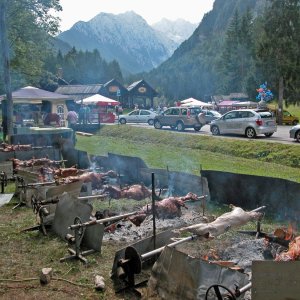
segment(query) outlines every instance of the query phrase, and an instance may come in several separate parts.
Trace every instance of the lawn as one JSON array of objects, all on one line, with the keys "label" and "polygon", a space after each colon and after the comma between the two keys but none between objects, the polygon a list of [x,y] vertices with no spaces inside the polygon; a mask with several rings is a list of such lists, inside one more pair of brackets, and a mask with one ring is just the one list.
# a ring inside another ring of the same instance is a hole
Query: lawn
[{"label": "lawn", "polygon": [[203,170],[214,170],[245,174],[274,177],[300,182],[300,147],[297,145],[291,145],[244,139],[240,140],[198,135],[180,134],[175,132],[163,130],[157,130],[138,128],[126,125],[111,125],[109,126],[103,126],[97,134],[91,137],[77,136],[77,148],[95,155],[106,155],[110,153],[139,157],[143,159],[149,167],[160,168],[168,168],[174,171],[183,171],[198,175],[201,164]]}]

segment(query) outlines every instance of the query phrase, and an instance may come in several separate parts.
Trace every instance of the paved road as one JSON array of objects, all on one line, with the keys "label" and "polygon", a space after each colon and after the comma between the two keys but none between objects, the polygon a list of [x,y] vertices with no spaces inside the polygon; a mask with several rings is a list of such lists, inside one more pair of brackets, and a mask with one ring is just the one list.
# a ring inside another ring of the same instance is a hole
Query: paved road
[{"label": "paved road", "polygon": [[[268,138],[263,135],[258,136],[256,139],[257,140],[272,142],[284,143],[289,144],[300,145],[300,144],[296,142],[292,139],[289,136],[289,131],[291,127],[291,126],[284,125],[280,126],[278,124],[277,129],[277,131],[273,136]],[[183,134],[185,134],[184,133],[200,135],[207,135],[212,136],[209,125],[204,125],[199,132],[197,132],[192,129],[187,129],[183,132],[179,132]],[[133,126],[156,130],[153,126],[150,126],[147,124],[132,123],[127,125]],[[215,136],[215,138],[228,138],[243,139],[247,139],[243,136],[237,135],[224,135],[220,136]],[[171,130],[169,127],[164,127],[160,130],[174,131],[175,130]]]}]

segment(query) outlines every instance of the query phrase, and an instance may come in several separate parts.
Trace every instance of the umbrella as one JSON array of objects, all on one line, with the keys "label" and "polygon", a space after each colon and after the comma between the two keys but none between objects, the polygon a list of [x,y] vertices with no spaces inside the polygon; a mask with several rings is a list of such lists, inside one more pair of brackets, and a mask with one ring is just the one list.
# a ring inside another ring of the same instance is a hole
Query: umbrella
[{"label": "umbrella", "polygon": [[189,98],[181,101],[181,106],[195,106],[208,107],[212,107],[213,105],[193,98]]},{"label": "umbrella", "polygon": [[77,104],[85,104],[87,105],[92,104],[100,106],[115,106],[121,104],[117,101],[104,96],[97,94],[94,95],[90,97],[86,98],[85,99],[76,101]]}]

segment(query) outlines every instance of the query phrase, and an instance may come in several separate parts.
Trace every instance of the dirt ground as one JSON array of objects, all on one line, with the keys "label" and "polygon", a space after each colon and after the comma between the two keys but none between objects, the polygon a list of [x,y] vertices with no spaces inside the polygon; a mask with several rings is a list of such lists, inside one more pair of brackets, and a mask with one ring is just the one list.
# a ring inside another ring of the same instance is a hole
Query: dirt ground
[{"label": "dirt ground", "polygon": [[[115,233],[106,233],[103,239],[101,253],[97,253],[87,256],[88,264],[86,265],[76,260],[72,260],[60,263],[59,259],[67,255],[67,243],[49,231],[46,237],[40,231],[21,232],[22,229],[35,225],[38,221],[30,208],[22,207],[12,210],[14,202],[0,208],[0,291],[1,299],[106,299],[140,299],[133,293],[128,291],[116,294],[110,275],[115,253],[118,250],[152,234],[152,220],[149,216],[139,228],[128,222],[124,222]],[[198,241],[181,245],[178,249],[192,256],[201,258],[226,257],[224,251],[239,241],[244,241],[251,238],[241,237],[230,231],[221,237],[209,242]],[[156,220],[158,232],[169,229],[197,223],[203,221],[201,208],[197,206],[190,206],[188,210],[183,210],[183,217],[167,220]],[[39,276],[42,268],[53,268],[53,278],[48,285],[40,285]],[[94,289],[94,279],[96,275],[104,276],[106,287],[105,291],[99,292]],[[134,207],[126,207],[125,201],[119,208],[124,214],[128,210],[130,211]],[[207,220],[214,218],[211,214],[207,213]],[[255,229],[255,224],[250,224],[247,228]],[[236,250],[237,256],[242,254]],[[263,248],[259,254],[263,253]]]},{"label": "dirt ground", "polygon": [[[76,260],[72,260],[62,263],[58,260],[67,255],[67,243],[50,231],[46,237],[40,231],[24,232],[20,231],[38,223],[32,209],[25,206],[12,210],[17,201],[13,199],[10,203],[0,208],[0,289],[1,299],[40,299],[44,298],[55,299],[136,299],[136,295],[127,291],[116,295],[110,275],[114,257],[116,251],[140,239],[152,235],[152,218],[147,218],[140,228],[126,221],[115,233],[106,233],[103,239],[101,253],[97,253],[87,256],[88,264],[86,265]],[[186,215],[172,220],[156,220],[158,232],[168,229],[189,224],[197,219],[199,215],[190,209]],[[53,280],[47,285],[40,285],[39,276],[42,268],[53,268]],[[96,275],[102,275],[105,280],[106,288],[104,292],[94,291],[94,279]],[[124,213],[133,208],[125,204],[118,208]]]}]

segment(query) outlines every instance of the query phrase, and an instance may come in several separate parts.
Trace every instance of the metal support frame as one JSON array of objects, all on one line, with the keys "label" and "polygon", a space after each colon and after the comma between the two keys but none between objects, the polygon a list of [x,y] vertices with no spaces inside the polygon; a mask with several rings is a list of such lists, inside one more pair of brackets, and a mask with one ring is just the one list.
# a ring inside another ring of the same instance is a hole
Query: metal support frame
[{"label": "metal support frame", "polygon": [[154,250],[140,255],[134,247],[130,246],[125,249],[124,258],[121,258],[118,262],[118,268],[117,270],[118,278],[124,281],[127,286],[116,292],[119,293],[125,290],[130,289],[134,289],[142,284],[148,281],[144,281],[138,284],[135,283],[135,275],[141,273],[142,269],[142,264],[148,260],[155,257],[156,259],[166,246],[170,247],[174,247],[180,244],[190,241],[194,240],[198,237],[195,235],[191,235],[190,237],[184,238],[162,247],[158,248]]},{"label": "metal support frame", "polygon": [[228,287],[221,285],[218,284],[210,286],[206,291],[205,300],[212,299],[212,298],[218,300],[235,300],[247,291],[251,289],[252,285],[251,281],[250,283],[239,289],[236,285],[236,287],[234,291],[230,290]]},{"label": "metal support frame", "polygon": [[[74,259],[78,259],[82,261],[83,263],[87,264],[87,260],[84,256],[91,254],[95,252],[96,251],[92,249],[85,251],[81,251],[81,244],[84,234],[86,228],[81,226],[80,227],[76,227],[74,230],[74,236],[69,234],[65,237],[69,243],[69,244],[74,245],[74,249],[72,248],[68,248],[68,252],[69,251],[71,255],[60,259],[60,262],[65,262],[63,261]],[[82,225],[82,220],[78,217],[77,216],[74,220],[74,225]]]},{"label": "metal support frame", "polygon": [[4,190],[7,185],[8,181],[7,174],[5,172],[1,171],[0,174],[0,178],[1,190],[1,194],[4,194],[5,191]]},{"label": "metal support frame", "polygon": [[[63,262],[67,260],[74,259],[78,259],[87,264],[87,260],[84,256],[91,254],[96,251],[92,249],[84,251],[81,251],[81,245],[85,232],[86,227],[113,221],[121,220],[138,213],[136,212],[126,214],[103,219],[90,221],[83,223],[79,217],[75,217],[74,224],[69,226],[69,229],[74,230],[74,235],[68,234],[65,237],[69,244],[74,246],[74,249],[69,247],[68,250],[71,254],[71,255],[60,259],[60,262]],[[99,195],[97,196],[80,197],[77,199],[90,198],[99,198]]]},{"label": "metal support frame", "polygon": [[50,213],[46,207],[50,204],[56,204],[60,201],[58,197],[48,200],[38,200],[35,195],[32,195],[31,201],[31,205],[34,213],[39,216],[39,221],[40,221],[38,225],[22,230],[22,232],[25,232],[37,230],[41,231],[46,237],[47,233],[47,229],[50,225],[51,224],[47,224],[46,219],[47,215],[48,217]]}]

